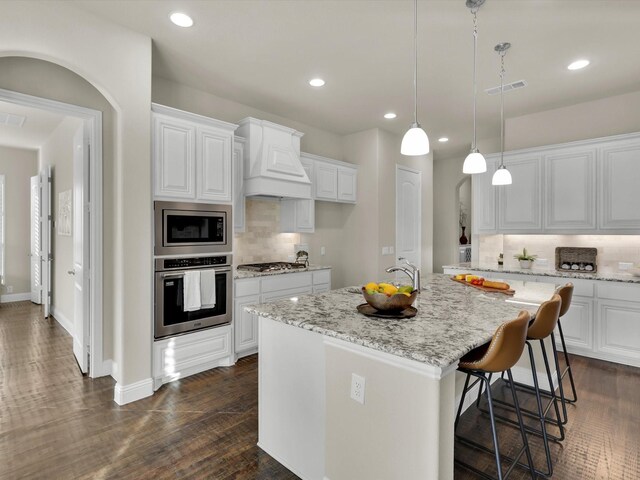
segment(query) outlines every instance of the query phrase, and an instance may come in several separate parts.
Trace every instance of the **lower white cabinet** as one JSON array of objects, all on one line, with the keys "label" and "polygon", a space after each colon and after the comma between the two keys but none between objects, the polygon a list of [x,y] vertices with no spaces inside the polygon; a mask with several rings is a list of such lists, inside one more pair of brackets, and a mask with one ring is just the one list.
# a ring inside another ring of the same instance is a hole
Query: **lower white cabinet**
[{"label": "lower white cabinet", "polygon": [[212,328],[155,341],[153,347],[153,373],[154,389],[158,389],[163,384],[201,372],[219,366],[229,366],[234,364],[231,326],[226,325],[220,327]]},{"label": "lower white cabinet", "polygon": [[[561,318],[561,324],[567,348],[575,353],[582,352],[584,355],[593,350],[593,299],[589,298],[574,296],[571,303],[571,307],[567,313]],[[559,333],[556,329],[555,335],[557,344],[561,345]]]},{"label": "lower white cabinet", "polygon": [[[600,357],[606,360],[640,366],[640,302],[632,302],[606,299],[598,302],[598,314],[596,324],[596,349]],[[627,361],[619,361],[620,358]]]},{"label": "lower white cabinet", "polygon": [[320,293],[331,289],[331,269],[324,269],[319,271],[281,274],[235,280],[234,320],[235,354],[239,358],[256,353],[258,349],[258,316],[244,311],[244,307],[248,305],[271,302],[313,293]]}]

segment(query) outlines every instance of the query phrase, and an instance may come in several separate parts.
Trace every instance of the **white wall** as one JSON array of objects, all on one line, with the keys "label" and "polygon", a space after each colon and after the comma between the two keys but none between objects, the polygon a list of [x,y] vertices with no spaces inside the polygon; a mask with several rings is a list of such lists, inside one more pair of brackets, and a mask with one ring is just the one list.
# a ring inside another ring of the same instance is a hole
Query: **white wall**
[{"label": "white wall", "polygon": [[6,287],[13,286],[13,294],[26,293],[30,292],[30,178],[38,173],[38,162],[37,151],[7,147],[0,147],[0,174],[5,175],[5,280],[2,294],[7,294]]},{"label": "white wall", "polygon": [[[69,69],[87,81],[105,97],[115,110],[112,131],[104,130],[105,148],[113,154],[111,159],[105,156],[105,190],[113,192],[111,205],[105,204],[105,211],[111,210],[113,223],[105,226],[105,243],[111,243],[111,251],[105,251],[105,277],[110,277],[112,290],[110,296],[105,291],[105,322],[113,320],[114,333],[113,358],[118,368],[114,375],[120,386],[148,379],[143,392],[150,394],[152,321],[151,280],[152,276],[151,225],[150,113],[151,85],[151,42],[150,38],[101,19],[71,4],[45,1],[5,1],[0,19],[0,56],[23,56],[46,60]],[[0,68],[4,88],[83,105],[87,98],[75,90],[75,84],[67,85],[59,81],[60,75],[19,78],[16,73]],[[113,176],[107,176],[110,168]]]},{"label": "white wall", "polygon": [[52,214],[55,225],[51,233],[53,258],[52,267],[52,298],[51,305],[55,315],[63,315],[58,320],[67,320],[73,323],[74,315],[74,279],[67,272],[73,269],[73,236],[62,236],[57,233],[57,216],[59,208],[59,193],[73,189],[73,138],[76,131],[84,125],[81,120],[67,116],[54,131],[45,143],[41,146],[39,158],[39,170],[48,165],[52,166]]}]

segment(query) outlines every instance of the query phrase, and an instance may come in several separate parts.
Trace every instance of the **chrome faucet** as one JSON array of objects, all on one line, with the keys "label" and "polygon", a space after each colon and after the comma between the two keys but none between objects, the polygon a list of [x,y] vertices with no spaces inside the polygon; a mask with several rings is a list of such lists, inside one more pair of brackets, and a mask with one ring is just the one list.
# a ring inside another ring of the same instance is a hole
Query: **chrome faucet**
[{"label": "chrome faucet", "polygon": [[416,266],[412,264],[407,260],[403,257],[399,257],[398,260],[405,260],[407,267],[401,266],[395,266],[387,268],[386,271],[388,273],[392,273],[398,271],[400,271],[408,275],[412,282],[413,288],[419,292],[421,291],[421,284],[420,269]]}]

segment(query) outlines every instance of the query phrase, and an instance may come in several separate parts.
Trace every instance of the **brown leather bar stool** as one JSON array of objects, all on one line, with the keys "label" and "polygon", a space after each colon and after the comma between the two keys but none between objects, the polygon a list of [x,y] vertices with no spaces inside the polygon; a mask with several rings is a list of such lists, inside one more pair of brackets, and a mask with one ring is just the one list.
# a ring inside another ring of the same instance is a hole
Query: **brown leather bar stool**
[{"label": "brown leather bar stool", "polygon": [[558,372],[558,380],[560,384],[568,372],[569,376],[573,398],[571,399],[565,397],[565,402],[574,403],[577,401],[577,392],[574,379],[572,372],[569,355],[567,350],[560,319],[565,315],[570,308],[574,289],[573,283],[567,283],[567,284],[557,289],[556,293],[562,298],[562,305],[560,313],[560,318],[558,322],[558,329],[561,341],[566,367],[562,373]]},{"label": "brown leather bar stool", "polygon": [[[536,473],[545,477],[550,477],[553,473],[553,465],[549,445],[549,440],[562,441],[564,437],[564,428],[558,405],[559,398],[554,394],[545,408],[543,408],[535,359],[531,342],[536,340],[540,342],[546,370],[548,385],[554,385],[544,343],[545,339],[552,336],[557,324],[563,299],[556,293],[551,299],[541,304],[532,323],[528,327],[526,344],[532,371],[533,387],[531,392],[535,394],[537,407],[537,412],[521,408],[522,414],[535,418],[540,422],[540,428],[525,427],[525,431],[542,437],[546,456],[547,470],[543,472],[536,469]],[[555,436],[548,433],[546,426],[547,422],[551,423],[558,427],[561,435]],[[519,426],[517,422],[509,418],[496,414],[495,417],[504,422]],[[513,404],[494,398],[495,403],[510,408],[514,408]],[[556,415],[555,419],[547,416],[549,409],[554,406]],[[521,389],[522,384],[514,383]],[[488,381],[491,382],[491,374]],[[485,409],[481,411],[488,413]]]},{"label": "brown leather bar stool", "polygon": [[[531,317],[529,313],[522,310],[516,319],[502,324],[495,332],[490,342],[471,351],[460,360],[458,370],[466,374],[465,384],[454,424],[454,433],[457,428],[462,409],[467,392],[479,382],[485,385],[488,404],[494,450],[489,449],[469,439],[456,435],[456,439],[467,445],[495,456],[498,480],[505,480],[517,465],[523,466],[518,462],[522,454],[526,453],[529,471],[533,480],[536,478],[533,462],[512,376],[511,369],[519,359],[524,349],[528,327]],[[489,377],[493,373],[506,372],[510,381],[513,400],[523,442],[523,446],[513,459],[500,454]],[[457,464],[485,478],[494,479],[488,474],[460,460],[456,460]],[[502,459],[512,463],[504,474],[502,470]],[[469,381],[471,376],[477,377],[476,381],[469,387]]]}]

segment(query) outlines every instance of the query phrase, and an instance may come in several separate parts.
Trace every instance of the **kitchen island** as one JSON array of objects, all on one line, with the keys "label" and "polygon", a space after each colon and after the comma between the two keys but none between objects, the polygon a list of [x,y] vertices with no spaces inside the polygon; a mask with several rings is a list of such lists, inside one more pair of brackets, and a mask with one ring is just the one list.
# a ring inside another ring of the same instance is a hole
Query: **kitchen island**
[{"label": "kitchen island", "polygon": [[[534,314],[541,302],[552,297],[556,284],[512,282],[516,295],[490,294],[453,282],[445,275],[426,276],[416,304],[418,316],[404,320],[387,320],[365,317],[355,310],[364,300],[358,288],[349,288],[267,304],[246,307],[247,311],[259,316],[259,446],[301,478],[310,480],[371,479],[453,479],[453,425],[456,403],[455,371],[459,359],[470,350],[488,341],[501,323],[513,319],[524,309]],[[362,402],[352,399],[353,374],[361,378]]]}]

